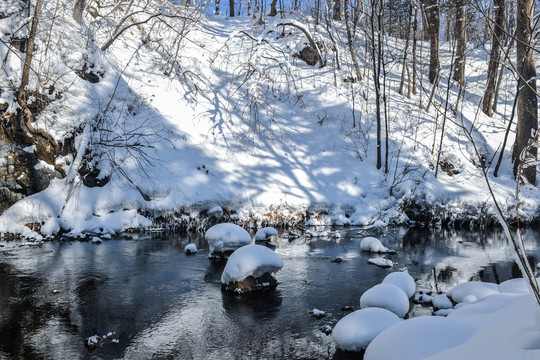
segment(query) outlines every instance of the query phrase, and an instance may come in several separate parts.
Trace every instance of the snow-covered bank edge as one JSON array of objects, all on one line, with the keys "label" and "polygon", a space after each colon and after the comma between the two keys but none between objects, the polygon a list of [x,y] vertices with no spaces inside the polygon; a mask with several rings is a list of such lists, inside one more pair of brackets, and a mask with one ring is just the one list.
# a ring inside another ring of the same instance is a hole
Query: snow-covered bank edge
[{"label": "snow-covered bank edge", "polygon": [[[170,209],[161,207],[154,201],[147,202],[134,195],[117,202],[108,202],[106,207],[100,206],[96,194],[103,195],[98,190],[84,187],[75,200],[65,200],[66,186],[62,181],[57,181],[45,191],[21,200],[0,216],[0,236],[7,238],[22,238],[40,240],[44,238],[64,236],[82,239],[101,234],[113,235],[121,232],[150,231],[201,233],[216,224],[225,222],[237,224],[247,229],[254,229],[271,226],[283,229],[293,229],[302,234],[306,228],[317,226],[372,229],[381,229],[391,226],[405,226],[423,228],[442,227],[464,229],[474,229],[500,226],[491,206],[485,203],[428,202],[424,199],[403,198],[399,200],[392,198],[373,206],[376,201],[344,205],[322,204],[291,205],[287,204],[269,205],[210,201],[191,204]],[[540,223],[539,211],[528,210],[519,220],[522,225]],[[515,207],[508,207],[505,215],[511,223],[516,221]]]}]

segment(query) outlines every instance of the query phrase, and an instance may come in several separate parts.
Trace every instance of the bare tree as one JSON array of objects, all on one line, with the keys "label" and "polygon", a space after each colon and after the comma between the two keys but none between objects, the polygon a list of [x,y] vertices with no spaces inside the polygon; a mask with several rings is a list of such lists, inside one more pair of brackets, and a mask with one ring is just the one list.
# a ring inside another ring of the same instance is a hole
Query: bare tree
[{"label": "bare tree", "polygon": [[464,81],[464,77],[466,56],[466,47],[467,37],[466,26],[467,12],[466,8],[467,0],[457,0],[457,6],[456,19],[455,30],[457,42],[456,49],[456,55],[455,62],[454,66],[455,70],[453,79],[463,86]]},{"label": "bare tree", "polygon": [[[527,146],[534,133],[538,132],[538,104],[536,84],[536,75],[534,53],[532,48],[533,42],[532,22],[534,11],[534,0],[517,0],[516,50],[517,70],[519,75],[517,107],[517,114],[518,118],[516,132],[516,137],[513,151],[514,175],[517,176],[521,153]],[[524,178],[530,183],[534,185],[536,182],[536,168],[530,167],[524,170]],[[537,151],[536,146],[529,149],[531,156],[536,157]]]},{"label": "bare tree", "polygon": [[346,28],[347,38],[347,42],[352,61],[355,69],[356,76],[356,80],[361,82],[362,77],[356,54],[353,43],[349,12],[349,0],[344,0],[344,12]]},{"label": "bare tree", "polygon": [[483,99],[482,110],[486,115],[491,116],[493,115],[492,105],[493,101],[492,99],[495,91],[496,79],[500,58],[500,52],[504,34],[504,24],[505,16],[506,0],[493,0],[495,15],[495,20],[492,29],[493,36],[492,40],[489,64],[488,65],[488,73],[487,84]]},{"label": "bare tree", "polygon": [[333,20],[337,21],[341,21],[341,0],[334,0],[333,13]]},{"label": "bare tree", "polygon": [[429,37],[430,43],[430,54],[429,77],[429,81],[432,83],[436,80],[437,70],[440,66],[439,61],[439,42],[440,20],[440,16],[438,0],[421,0],[423,5],[423,9],[425,16],[427,24],[427,32]]}]

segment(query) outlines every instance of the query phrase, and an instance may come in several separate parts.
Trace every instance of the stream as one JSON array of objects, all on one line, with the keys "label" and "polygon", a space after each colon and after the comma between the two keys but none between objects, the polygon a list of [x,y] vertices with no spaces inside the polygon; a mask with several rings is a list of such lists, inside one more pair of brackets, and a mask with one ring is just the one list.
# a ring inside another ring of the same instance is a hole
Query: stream
[{"label": "stream", "polygon": [[[406,268],[416,280],[417,290],[444,291],[463,281],[478,280],[498,283],[521,275],[506,240],[499,230],[464,230],[395,228],[378,237],[384,245],[397,251],[394,255],[381,255],[359,252],[361,238],[370,234],[357,231],[339,232],[340,238],[297,238],[293,240],[280,236],[267,243],[283,258],[284,268],[276,274],[278,289],[255,296],[236,296],[222,293],[220,279],[224,264],[212,264],[208,258],[208,245],[202,236],[156,233],[129,234],[94,244],[90,242],[52,240],[37,246],[22,241],[0,240],[0,358],[43,359],[336,359],[361,358],[361,354],[346,353],[336,348],[331,336],[321,330],[326,325],[333,326],[352,309],[358,309],[360,296],[369,288],[381,282],[388,273]],[[538,231],[524,230],[525,244],[534,267],[540,260]],[[395,262],[394,268],[386,269],[368,264],[366,260],[381,256]],[[409,316],[429,315],[434,311],[430,305],[413,304]],[[106,336],[100,346],[91,350],[85,346],[85,339],[94,335]],[[188,243],[195,243],[200,252],[187,256],[183,250]],[[309,313],[314,309],[323,310],[327,315],[319,320]]]}]

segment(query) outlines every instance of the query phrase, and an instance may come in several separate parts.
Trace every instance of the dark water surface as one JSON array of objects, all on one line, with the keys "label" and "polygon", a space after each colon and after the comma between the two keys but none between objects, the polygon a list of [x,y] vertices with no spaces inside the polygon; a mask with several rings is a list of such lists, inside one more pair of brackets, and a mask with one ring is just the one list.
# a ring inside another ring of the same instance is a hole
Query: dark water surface
[{"label": "dark water surface", "polygon": [[[417,281],[417,289],[445,291],[459,282],[473,280],[500,282],[519,275],[506,241],[498,231],[468,231],[395,229],[379,237],[386,246],[397,250],[396,254],[383,256],[397,263],[393,269],[383,269],[366,263],[369,258],[380,256],[358,251],[362,235],[356,231],[337,239],[275,239],[271,245],[284,260],[284,267],[276,276],[279,283],[277,290],[255,297],[237,297],[222,293],[220,279],[223,266],[209,263],[207,242],[200,238],[191,238],[167,234],[135,235],[133,239],[106,240],[101,244],[52,241],[37,247],[15,241],[0,241],[0,358],[91,359],[330,359],[350,358],[354,356],[336,350],[332,338],[320,330],[326,324],[332,326],[348,312],[342,309],[348,305],[357,310],[362,293],[382,280],[390,272],[407,266]],[[540,258],[538,232],[529,231],[525,233],[526,246],[536,266]],[[93,353],[84,346],[85,339],[93,335],[105,335],[113,332]],[[431,307],[415,305],[409,316],[431,314]],[[189,257],[182,250],[192,241],[201,251]],[[326,311],[326,317],[317,320],[308,313],[315,308]],[[331,262],[337,257],[344,260],[340,263]]]}]

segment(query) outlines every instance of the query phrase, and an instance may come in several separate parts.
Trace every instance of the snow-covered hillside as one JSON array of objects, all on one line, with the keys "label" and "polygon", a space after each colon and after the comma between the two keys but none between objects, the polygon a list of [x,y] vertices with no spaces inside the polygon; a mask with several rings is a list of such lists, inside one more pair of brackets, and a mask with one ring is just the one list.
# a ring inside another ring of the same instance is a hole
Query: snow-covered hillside
[{"label": "snow-covered hillside", "polygon": [[[44,1],[34,59],[40,78],[32,74],[29,87],[43,93],[49,88],[51,102],[39,115],[34,127],[47,131],[59,143],[73,142],[72,151],[56,159],[68,176],[53,180],[47,189],[17,202],[0,217],[0,231],[39,237],[24,224],[41,223],[43,235],[51,235],[61,230],[77,232],[111,232],[139,226],[149,226],[152,218],[165,215],[184,222],[204,211],[232,214],[233,220],[275,223],[305,216],[308,223],[370,225],[380,226],[408,220],[404,210],[421,205],[446,222],[460,217],[479,218],[493,215],[492,202],[479,165],[482,160],[489,164],[499,152],[511,109],[516,83],[508,72],[502,86],[498,112],[491,119],[478,110],[485,84],[489,45],[469,44],[464,98],[455,109],[459,86],[448,79],[452,54],[450,43],[441,44],[441,81],[429,111],[425,112],[431,87],[427,79],[428,44],[421,42],[418,93],[409,97],[397,93],[401,71],[401,59],[405,42],[394,38],[385,39],[388,111],[388,173],[384,167],[376,169],[375,99],[369,57],[359,50],[363,81],[350,83],[354,71],[346,44],[345,25],[335,21],[332,28],[335,52],[327,29],[320,25],[315,32],[309,19],[291,15],[287,19],[267,17],[263,26],[250,17],[205,16],[194,9],[158,3],[134,15],[122,26],[129,26],[107,49],[101,50],[117,33],[123,13],[105,6],[85,12],[81,26],[72,19],[73,1],[58,9],[53,1]],[[515,190],[510,157],[512,132],[498,178],[489,173],[496,194],[508,215],[514,216]],[[286,22],[304,27],[323,47],[326,67],[310,66],[296,56],[308,42],[303,32]],[[0,81],[16,90],[22,65],[20,54],[0,44],[0,56],[6,59]],[[538,191],[528,191],[521,194],[523,218],[530,219],[537,213]],[[25,19],[17,14],[0,19],[0,27],[6,40]],[[435,178],[436,155],[439,144],[448,82],[449,102],[440,158],[442,164]],[[0,92],[0,102],[15,112],[13,92]],[[464,129],[470,130],[484,160],[478,159]],[[14,13],[15,0],[10,0],[0,9],[4,14]],[[365,34],[358,33],[362,49]]]}]

